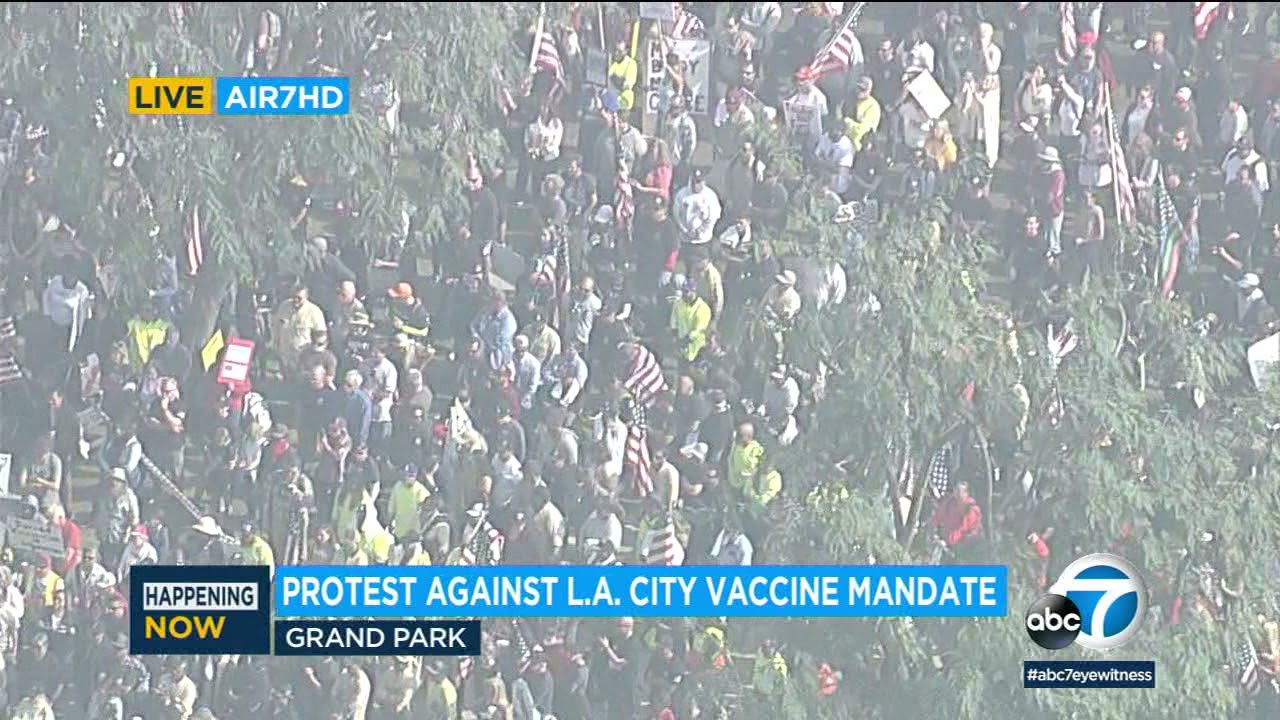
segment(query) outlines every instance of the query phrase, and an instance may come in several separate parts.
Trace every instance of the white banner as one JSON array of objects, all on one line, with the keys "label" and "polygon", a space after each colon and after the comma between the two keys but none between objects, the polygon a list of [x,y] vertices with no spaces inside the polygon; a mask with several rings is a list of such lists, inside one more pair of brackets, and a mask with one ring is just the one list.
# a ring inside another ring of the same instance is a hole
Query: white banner
[{"label": "white banner", "polygon": [[664,101],[663,97],[665,81],[664,56],[668,50],[679,57],[682,65],[681,70],[692,96],[691,112],[695,114],[708,114],[710,107],[709,93],[711,89],[710,72],[712,44],[707,40],[678,39],[664,42],[652,41],[648,43],[648,61],[644,99],[645,113],[652,114],[661,112]]}]

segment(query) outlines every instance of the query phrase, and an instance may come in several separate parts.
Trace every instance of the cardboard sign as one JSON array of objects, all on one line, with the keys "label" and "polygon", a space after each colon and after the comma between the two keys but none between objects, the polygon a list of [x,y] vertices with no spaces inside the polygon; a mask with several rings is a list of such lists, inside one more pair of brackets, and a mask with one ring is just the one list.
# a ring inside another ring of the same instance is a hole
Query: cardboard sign
[{"label": "cardboard sign", "polygon": [[63,558],[65,551],[61,531],[42,517],[25,519],[14,516],[8,516],[3,523],[7,531],[7,542],[19,559],[34,560],[45,554],[54,559]]},{"label": "cardboard sign", "polygon": [[1280,332],[1257,342],[1247,349],[1247,360],[1251,376],[1258,390],[1264,391],[1275,381],[1276,366],[1280,364]]},{"label": "cardboard sign", "polygon": [[255,346],[255,342],[240,338],[233,338],[228,341],[217,379],[219,384],[238,384],[244,382],[248,377]]},{"label": "cardboard sign", "polygon": [[651,114],[663,112],[665,78],[664,63],[666,52],[672,52],[680,58],[682,72],[692,97],[690,111],[694,114],[707,114],[711,106],[709,100],[711,88],[710,73],[712,43],[707,40],[680,39],[670,40],[665,43],[654,41],[648,43],[646,82],[644,94],[645,112]]},{"label": "cardboard sign", "polygon": [[906,90],[919,104],[931,120],[936,120],[941,117],[951,105],[951,101],[932,75],[927,71],[922,71],[906,85]]},{"label": "cardboard sign", "polygon": [[676,2],[639,2],[639,14],[640,18],[665,22],[674,22],[676,18]]}]

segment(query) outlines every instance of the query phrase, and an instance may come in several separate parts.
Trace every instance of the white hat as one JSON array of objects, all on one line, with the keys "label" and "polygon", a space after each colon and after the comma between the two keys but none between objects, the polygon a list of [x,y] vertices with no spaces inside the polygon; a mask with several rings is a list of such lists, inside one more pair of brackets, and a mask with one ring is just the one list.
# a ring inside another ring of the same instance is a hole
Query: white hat
[{"label": "white hat", "polygon": [[485,512],[484,502],[475,502],[466,512],[467,515],[474,518],[478,518],[483,516]]},{"label": "white hat", "polygon": [[775,277],[775,282],[788,286],[794,286],[797,281],[797,277],[794,271],[790,270],[785,270],[776,276]]},{"label": "white hat", "polygon": [[682,457],[689,458],[694,458],[704,462],[709,451],[709,445],[704,442],[696,442],[680,448],[679,452]]},{"label": "white hat", "polygon": [[215,519],[210,516],[202,516],[199,521],[190,528],[196,532],[204,535],[213,536],[219,536],[223,535],[223,531]]},{"label": "white hat", "polygon": [[124,482],[128,481],[127,473],[125,469],[120,467],[112,467],[109,474],[112,480]]},{"label": "white hat", "polygon": [[1037,129],[1039,122],[1039,118],[1036,116],[1029,116],[1020,123],[1019,127],[1026,132],[1033,132]]},{"label": "white hat", "polygon": [[1179,88],[1174,95],[1175,98],[1181,101],[1186,102],[1190,101],[1192,97],[1192,90],[1188,87],[1184,86]]},{"label": "white hat", "polygon": [[1242,277],[1236,284],[1239,289],[1246,290],[1251,290],[1260,287],[1260,280],[1259,276],[1253,273],[1245,273]]}]

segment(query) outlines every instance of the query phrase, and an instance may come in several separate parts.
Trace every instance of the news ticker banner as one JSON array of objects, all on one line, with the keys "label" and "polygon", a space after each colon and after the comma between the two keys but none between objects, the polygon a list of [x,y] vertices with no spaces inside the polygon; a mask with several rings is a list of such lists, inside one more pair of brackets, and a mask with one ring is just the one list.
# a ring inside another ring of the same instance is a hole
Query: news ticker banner
[{"label": "news ticker banner", "polygon": [[1155,688],[1156,670],[1155,661],[1121,661],[1099,660],[1047,661],[1028,661],[1023,664],[1024,689],[1150,689]]},{"label": "news ticker banner", "polygon": [[130,77],[128,84],[128,112],[137,115],[208,115],[247,116],[344,115],[350,113],[350,83],[348,78],[281,77]]},{"label": "news ticker banner", "polygon": [[133,654],[417,655],[476,655],[480,648],[481,618],[560,617],[1001,617],[1007,615],[1007,569],[1002,566],[875,566],[642,567],[509,566],[501,567],[401,566],[302,566],[277,568],[274,583],[266,566],[138,566],[130,575],[130,647]]},{"label": "news ticker banner", "polygon": [[751,566],[745,567],[545,566],[464,567],[442,566],[281,567],[276,571],[274,610],[280,618],[359,618],[424,616],[445,618],[572,617],[1001,617],[1007,615],[1007,569],[1003,566],[874,566]]},{"label": "news ticker banner", "polygon": [[130,653],[135,655],[208,654],[233,654],[299,656],[475,656],[480,654],[482,630],[480,620],[426,620],[402,618],[393,620],[345,620],[307,619],[272,622],[270,570],[265,566],[137,566],[130,573]]}]

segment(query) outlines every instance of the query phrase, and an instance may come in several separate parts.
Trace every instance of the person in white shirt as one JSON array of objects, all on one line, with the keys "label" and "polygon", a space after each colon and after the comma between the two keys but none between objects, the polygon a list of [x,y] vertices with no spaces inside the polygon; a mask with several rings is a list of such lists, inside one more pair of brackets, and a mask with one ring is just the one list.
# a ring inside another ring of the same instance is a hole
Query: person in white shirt
[{"label": "person in white shirt", "polygon": [[762,408],[765,413],[770,416],[781,414],[789,415],[795,412],[799,405],[800,397],[800,391],[797,381],[788,374],[788,368],[784,365],[779,365],[771,373],[762,393]]},{"label": "person in white shirt", "polygon": [[827,187],[833,192],[842,197],[848,192],[852,178],[852,169],[855,153],[852,141],[843,130],[842,123],[830,120],[828,129],[817,142],[814,153],[817,161],[829,178]]},{"label": "person in white shirt", "polygon": [[770,47],[773,35],[780,24],[783,16],[780,2],[753,2],[742,15],[741,20],[742,27],[752,34],[755,40],[753,50],[757,56],[766,53]]},{"label": "person in white shirt", "polygon": [[551,398],[559,402],[562,407],[569,407],[576,401],[585,387],[589,374],[588,366],[581,356],[581,346],[576,343],[570,343],[559,355],[553,358],[543,369],[543,384],[548,385]]},{"label": "person in white shirt", "polygon": [[542,383],[542,365],[534,354],[529,351],[530,343],[529,338],[524,335],[517,335],[513,341],[513,379],[521,407],[526,410],[532,408],[534,399]]},{"label": "person in white shirt", "polygon": [[693,156],[698,144],[698,137],[696,125],[682,97],[677,97],[672,100],[669,116],[663,126],[663,134],[670,152],[673,166],[678,171],[686,170],[693,163]]},{"label": "person in white shirt", "polygon": [[1248,114],[1238,99],[1232,99],[1226,106],[1220,119],[1219,130],[1219,141],[1224,148],[1233,145],[1248,133],[1250,127]]},{"label": "person in white shirt", "polygon": [[559,159],[564,133],[563,123],[554,113],[552,107],[548,105],[541,109],[537,118],[526,128],[524,139],[526,153],[520,164],[516,185],[517,193],[530,194],[533,183],[541,182],[542,178],[551,171],[551,166]]},{"label": "person in white shirt", "polygon": [[752,544],[742,531],[734,525],[730,524],[720,531],[710,552],[710,556],[718,565],[747,566],[752,564],[754,552]]},{"label": "person in white shirt", "polygon": [[816,75],[812,69],[805,65],[795,74],[796,92],[783,103],[787,126],[793,136],[811,141],[821,136],[823,129],[823,120],[829,115],[829,105],[826,95],[815,86]]},{"label": "person in white shirt", "polygon": [[42,312],[59,331],[54,349],[61,352],[70,352],[74,347],[87,319],[91,297],[89,289],[72,274],[62,274],[51,278],[43,294],[42,301]]},{"label": "person in white shirt", "polygon": [[1066,75],[1058,75],[1057,86],[1061,99],[1053,124],[1059,139],[1060,149],[1069,156],[1073,156],[1080,145],[1080,139],[1083,131],[1081,127],[1086,105],[1086,100],[1083,94],[1070,83]]},{"label": "person in white shirt", "polygon": [[716,193],[706,183],[702,170],[695,170],[691,176],[689,184],[677,193],[674,201],[675,217],[678,227],[682,230],[685,240],[691,244],[704,245],[712,240],[715,227],[722,214],[722,206]]},{"label": "person in white shirt", "polygon": [[903,43],[903,47],[899,54],[903,60],[904,68],[909,75],[922,71],[935,72],[935,51],[931,44],[926,41],[922,30],[918,28],[913,30],[910,38]]},{"label": "person in white shirt", "polygon": [[1269,191],[1269,178],[1267,164],[1265,160],[1255,149],[1251,138],[1246,135],[1238,139],[1227,153],[1221,165],[1225,186],[1236,179],[1241,168],[1249,167],[1253,169],[1254,181],[1260,192],[1265,193]]},{"label": "person in white shirt", "polygon": [[622,547],[622,523],[612,508],[607,498],[597,498],[594,511],[583,523],[579,532],[579,547],[586,547],[588,541],[607,542],[614,548]]},{"label": "person in white shirt", "polygon": [[193,713],[195,704],[198,698],[198,690],[195,684],[188,675],[186,662],[181,660],[173,659],[170,663],[169,671],[159,677],[157,684],[156,692],[173,712],[173,716],[181,720],[188,720]]},{"label": "person in white shirt", "polygon": [[387,357],[382,347],[375,345],[372,349],[364,372],[365,386],[370,394],[373,404],[371,420],[370,445],[376,451],[380,448],[384,448],[391,436],[391,412],[399,384],[398,368]]},{"label": "person in white shirt", "polygon": [[156,549],[149,541],[149,531],[145,525],[137,525],[130,534],[130,541],[125,547],[116,569],[116,576],[122,584],[128,582],[128,574],[131,568],[137,565],[156,564],[158,560],[158,554]]}]

